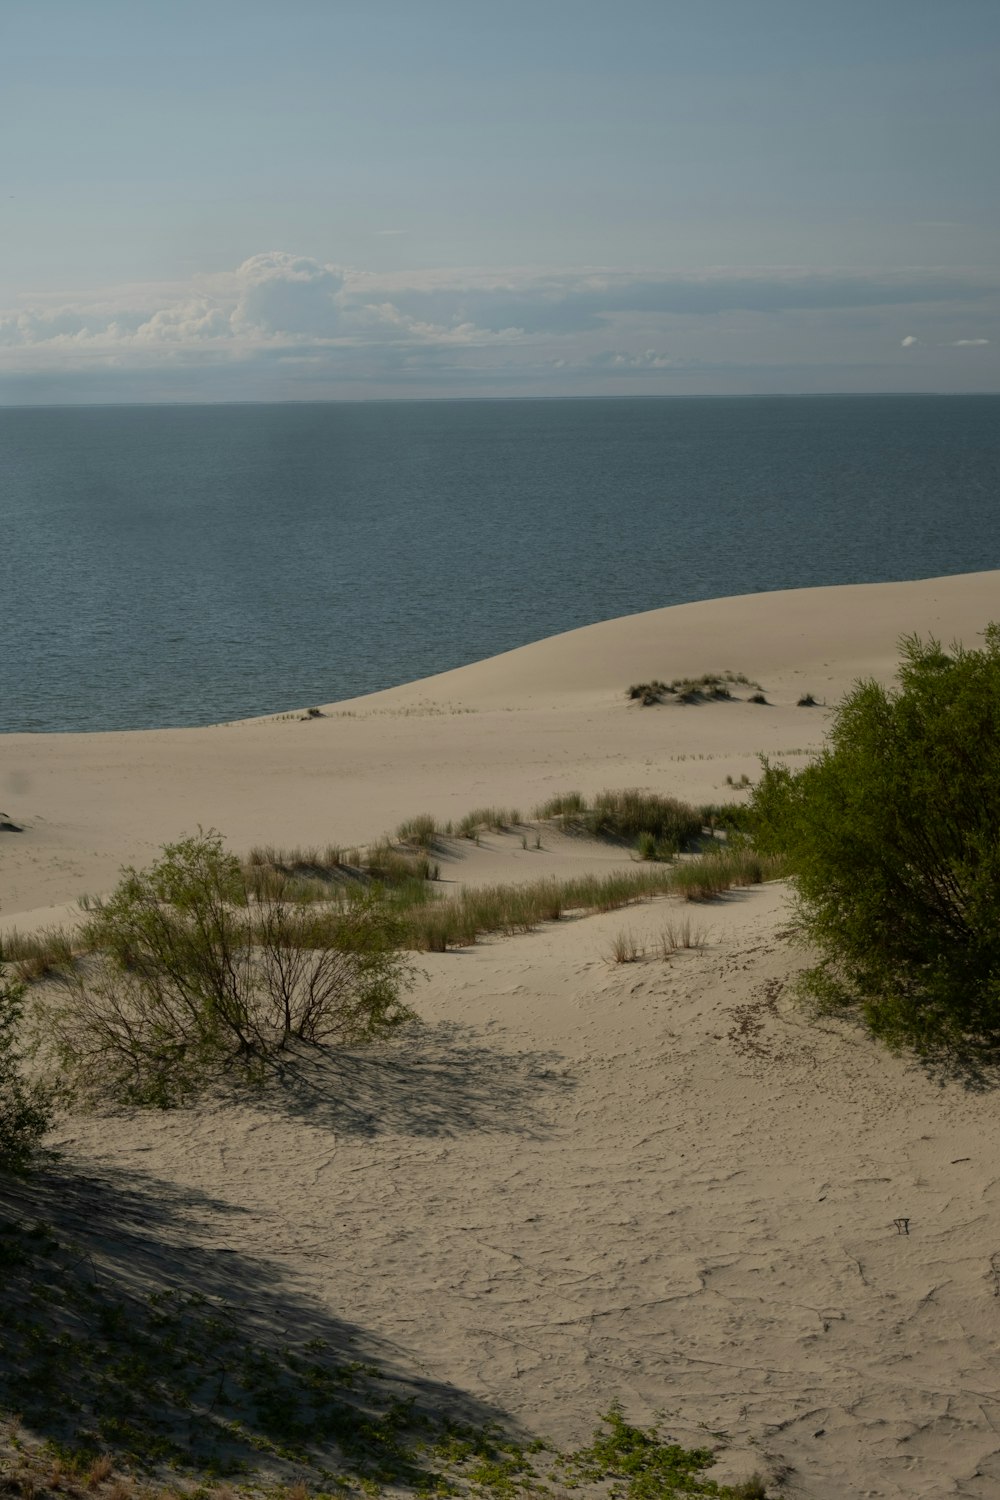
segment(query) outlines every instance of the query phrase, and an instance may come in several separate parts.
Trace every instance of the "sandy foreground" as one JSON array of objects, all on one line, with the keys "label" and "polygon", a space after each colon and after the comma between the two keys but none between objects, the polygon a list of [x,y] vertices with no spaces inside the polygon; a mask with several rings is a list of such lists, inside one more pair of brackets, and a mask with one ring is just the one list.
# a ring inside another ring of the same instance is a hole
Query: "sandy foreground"
[{"label": "sandy foreground", "polygon": [[[600,1411],[619,1398],[630,1421],[659,1423],[682,1442],[721,1444],[719,1478],[762,1472],[793,1498],[997,1496],[1000,1481],[1000,1189],[996,1151],[1000,1098],[888,1055],[848,1023],[810,1023],[792,1004],[788,985],[805,958],[788,940],[789,893],[780,883],[694,907],[665,900],[425,959],[414,1002],[424,1024],[401,1043],[320,1061],[295,1097],[63,1120],[53,1141],[87,1181],[129,1182],[171,1206],[149,1254],[167,1276],[174,1257],[196,1266],[237,1250],[272,1290],[360,1329],[417,1378],[443,1383],[563,1445],[586,1441]],[[64,917],[80,892],[108,890],[122,863],[147,863],[163,842],[202,825],[219,828],[233,847],[365,842],[419,811],[445,819],[491,803],[531,809],[554,792],[637,786],[703,801],[724,801],[761,751],[800,765],[823,741],[825,712],[795,706],[803,691],[832,703],[858,676],[892,677],[898,637],[911,630],[973,645],[987,621],[1000,618],[1000,572],[911,583],[798,591],[682,606],[600,624],[424,681],[324,710],[192,730],[0,738],[0,807],[22,831],[0,833],[0,923],[26,930]],[[546,832],[538,850],[513,833],[444,852],[444,880],[526,879],[621,863],[621,853]],[[765,687],[768,707],[745,702],[641,708],[626,701],[628,683],[723,669],[744,672]],[[664,959],[654,954],[664,926],[688,919],[705,944]],[[622,928],[650,949],[642,962],[614,965],[608,950]]]}]

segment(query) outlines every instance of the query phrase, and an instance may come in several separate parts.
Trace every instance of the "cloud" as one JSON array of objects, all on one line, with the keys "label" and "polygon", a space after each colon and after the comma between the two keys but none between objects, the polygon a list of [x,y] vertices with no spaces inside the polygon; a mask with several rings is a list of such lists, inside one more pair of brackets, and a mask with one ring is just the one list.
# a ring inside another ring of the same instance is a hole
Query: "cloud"
[{"label": "cloud", "polygon": [[314,338],[334,337],[340,330],[341,311],[337,300],[345,279],[339,269],[308,258],[280,252],[255,255],[242,263],[235,274],[241,295],[230,319],[233,332],[240,333],[299,335]]},{"label": "cloud", "polygon": [[906,335],[900,346],[925,351],[910,367],[928,379],[932,349],[987,344],[988,339],[956,337],[970,326],[987,326],[1000,308],[1000,275],[916,270],[896,273],[818,272],[792,268],[642,273],[607,270],[429,270],[374,273],[276,249],[249,257],[233,269],[174,284],[136,285],[75,295],[26,297],[0,316],[0,371],[6,392],[20,380],[34,392],[48,381],[78,381],[80,390],[105,390],[96,375],[136,375],[129,399],[157,399],[155,391],[181,389],[188,370],[193,394],[210,388],[233,400],[244,390],[257,400],[293,389],[338,391],[417,386],[461,390],[491,381],[505,393],[543,393],[563,378],[570,389],[684,389],[706,373],[759,370],[764,380],[807,369],[820,379],[813,351],[822,346],[829,371],[846,371],[854,389],[869,369],[885,367],[885,381],[898,381],[899,363],[884,356],[902,319],[925,328],[925,336]]},{"label": "cloud", "polygon": [[952,347],[984,346],[989,345],[990,340],[986,338],[963,338],[952,341]]},{"label": "cloud", "polygon": [[939,273],[816,273],[791,269],[746,273],[727,271],[642,275],[601,271],[529,277],[522,274],[499,278],[482,274],[453,279],[452,284],[425,285],[383,282],[384,293],[402,310],[430,323],[470,322],[487,330],[515,326],[526,332],[570,333],[597,330],[613,316],[628,314],[686,316],[712,316],[735,312],[771,314],[811,309],[830,310],[978,300],[997,296],[999,279]]}]

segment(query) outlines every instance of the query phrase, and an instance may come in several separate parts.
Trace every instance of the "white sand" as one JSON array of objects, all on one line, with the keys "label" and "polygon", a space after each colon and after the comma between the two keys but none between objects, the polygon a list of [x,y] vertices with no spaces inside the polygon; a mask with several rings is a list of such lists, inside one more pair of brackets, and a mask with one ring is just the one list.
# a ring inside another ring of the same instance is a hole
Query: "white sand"
[{"label": "white sand", "polygon": [[[426,1025],[403,1044],[320,1064],[301,1099],[65,1121],[56,1139],[81,1172],[129,1171],[167,1183],[191,1208],[178,1233],[207,1252],[237,1245],[319,1305],[394,1346],[403,1365],[477,1396],[562,1443],[587,1439],[599,1411],[619,1397],[632,1421],[660,1420],[681,1441],[725,1433],[721,1475],[784,1474],[783,1494],[820,1499],[1000,1495],[1000,1308],[989,1259],[1000,1247],[999,1099],[892,1057],[845,1023],[810,1024],[792,1008],[786,985],[804,957],[787,943],[788,895],[780,884],[698,908],[663,901],[429,959],[414,1001]],[[484,803],[532,805],[555,791],[632,785],[719,801],[761,750],[796,758],[821,743],[825,714],[794,706],[802,690],[833,701],[858,675],[890,676],[898,637],[911,629],[973,644],[987,620],[1000,618],[1000,572],[916,583],[804,591],[686,606],[597,625],[453,673],[331,709],[323,720],[272,719],[199,730],[84,736],[10,736],[0,743],[0,804],[26,831],[0,835],[2,919],[26,927],[83,890],[108,888],[121,861],[146,861],[162,841],[201,824],[219,827],[235,846],[366,840],[420,810],[451,818]],[[771,703],[639,708],[624,701],[629,682],[723,668],[759,679]],[[516,838],[494,837],[444,871],[449,878],[513,878],[590,866],[596,851],[567,839],[527,852]],[[651,942],[666,920],[688,916],[709,934],[705,949],[618,967],[606,955],[621,927]]]}]

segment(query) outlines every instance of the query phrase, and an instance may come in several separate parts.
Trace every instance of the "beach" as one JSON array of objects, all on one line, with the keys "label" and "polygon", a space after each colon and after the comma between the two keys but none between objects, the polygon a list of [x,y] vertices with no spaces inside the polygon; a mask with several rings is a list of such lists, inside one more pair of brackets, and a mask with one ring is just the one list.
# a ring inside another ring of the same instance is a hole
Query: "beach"
[{"label": "beach", "polygon": [[[991,1497],[1000,1492],[1000,1305],[993,1259],[1000,1251],[999,1098],[884,1049],[849,1019],[810,1020],[792,994],[807,955],[791,941],[793,899],[781,881],[696,904],[663,898],[442,954],[422,954],[412,1001],[421,1025],[379,1047],[304,1058],[295,1091],[211,1099],[181,1110],[64,1114],[53,1132],[61,1176],[170,1203],[134,1262],[152,1284],[236,1253],[285,1317],[347,1322],[405,1376],[457,1394],[557,1445],[582,1444],[610,1404],[686,1444],[717,1447],[720,1481],[761,1473],[775,1494],[819,1500],[853,1497]],[[519,825],[439,849],[443,888],[631,867],[630,852],[539,824],[534,809],[556,794],[636,787],[706,805],[743,800],[764,755],[799,768],[822,748],[833,706],[858,679],[893,680],[900,638],[913,632],[972,647],[1000,610],[1000,571],[909,582],[807,589],[693,603],[603,622],[399,688],[336,704],[290,704],[285,714],[191,729],[1,737],[0,930],[29,932],[72,920],[79,896],[108,893],[124,865],[146,866],[165,842],[213,828],[242,856],[253,846],[367,845],[417,813],[457,822],[474,807],[518,809]],[[630,684],[733,672],[734,701],[641,705]],[[113,1259],[113,1230],[99,1234],[82,1203],[68,1205],[77,1232]],[[693,944],[663,956],[664,926],[684,920]],[[226,1294],[247,1315],[259,1294],[234,1275]],[[645,956],[618,964],[609,955],[624,930]]]}]

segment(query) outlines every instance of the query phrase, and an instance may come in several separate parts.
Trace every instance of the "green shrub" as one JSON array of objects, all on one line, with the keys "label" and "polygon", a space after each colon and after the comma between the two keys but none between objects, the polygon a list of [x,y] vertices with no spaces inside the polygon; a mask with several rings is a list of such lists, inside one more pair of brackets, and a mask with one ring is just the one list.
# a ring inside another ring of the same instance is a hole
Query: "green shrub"
[{"label": "green shrub", "polygon": [[872,1028],[889,1039],[925,1047],[960,1041],[997,1042],[1000,1024],[1000,625],[987,627],[983,649],[943,652],[937,640],[904,639],[898,687],[889,691],[872,681],[860,683],[836,709],[829,746],[815,763],[798,772],[767,764],[751,803],[757,848],[785,851],[795,875],[805,932],[822,956],[808,981],[815,993],[859,1004]]},{"label": "green shrub", "polygon": [[9,979],[0,962],[0,1172],[21,1173],[27,1170],[51,1121],[53,1091],[42,1083],[25,1081],[20,1068],[25,1056],[21,1037],[24,985]]},{"label": "green shrub", "polygon": [[214,832],[166,845],[159,861],[146,871],[127,870],[112,897],[95,905],[83,933],[86,944],[99,958],[77,978],[71,1001],[56,1014],[54,1029],[63,1060],[76,1083],[129,1104],[177,1104],[210,1079],[235,1069],[246,1079],[260,1080],[265,1062],[294,1038],[313,1043],[352,1042],[383,1034],[410,1016],[399,997],[413,977],[401,954],[399,921],[375,892],[359,891],[356,899],[323,907],[299,905],[257,885]]}]

